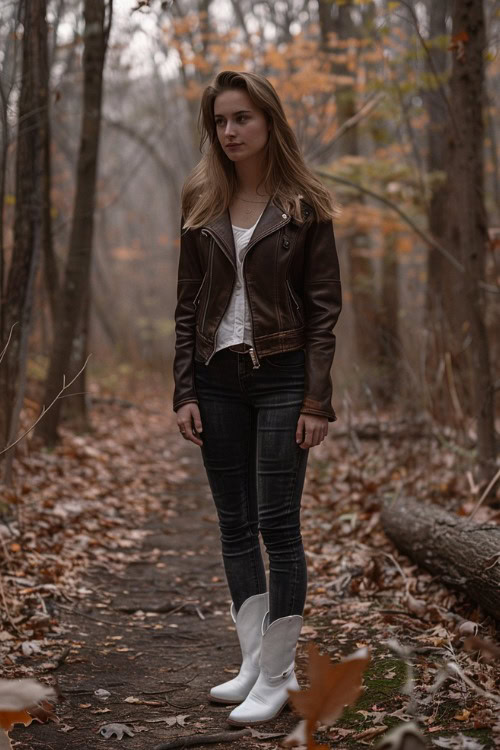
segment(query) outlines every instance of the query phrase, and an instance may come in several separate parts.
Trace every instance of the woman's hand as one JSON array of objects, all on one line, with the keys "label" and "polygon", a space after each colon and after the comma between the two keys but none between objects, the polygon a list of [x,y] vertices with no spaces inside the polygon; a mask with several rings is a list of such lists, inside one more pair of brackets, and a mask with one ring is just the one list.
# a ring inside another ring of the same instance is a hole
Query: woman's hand
[{"label": "woman's hand", "polygon": [[181,406],[177,411],[177,424],[181,433],[185,439],[189,440],[199,446],[203,445],[203,441],[194,434],[196,433],[201,433],[203,429],[200,416],[199,408],[197,402],[190,402]]},{"label": "woman's hand", "polygon": [[301,414],[297,423],[296,436],[296,441],[300,446],[304,450],[314,446],[319,445],[328,433],[328,418],[320,416],[305,414]]}]

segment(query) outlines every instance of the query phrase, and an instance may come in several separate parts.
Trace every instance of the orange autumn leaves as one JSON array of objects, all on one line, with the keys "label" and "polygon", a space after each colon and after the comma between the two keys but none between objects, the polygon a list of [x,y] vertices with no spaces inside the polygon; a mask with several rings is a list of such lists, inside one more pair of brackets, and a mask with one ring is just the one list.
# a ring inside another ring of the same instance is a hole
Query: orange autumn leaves
[{"label": "orange autumn leaves", "polygon": [[11,746],[7,732],[17,723],[21,723],[26,726],[30,724],[34,718],[40,719],[41,714],[53,716],[50,704],[46,703],[46,699],[52,699],[56,696],[54,689],[41,684],[35,680],[27,678],[27,679],[12,680],[0,679],[0,750],[10,750]]},{"label": "orange autumn leaves", "polygon": [[361,648],[337,664],[333,664],[328,656],[320,654],[315,645],[311,643],[309,649],[308,673],[310,685],[309,689],[298,691],[289,691],[290,701],[294,708],[305,719],[305,724],[301,725],[285,739],[285,744],[290,746],[307,742],[307,750],[329,750],[326,746],[316,745],[313,734],[319,724],[329,725],[339,717],[345,707],[355,702],[362,690],[362,676],[371,660],[369,648]]}]

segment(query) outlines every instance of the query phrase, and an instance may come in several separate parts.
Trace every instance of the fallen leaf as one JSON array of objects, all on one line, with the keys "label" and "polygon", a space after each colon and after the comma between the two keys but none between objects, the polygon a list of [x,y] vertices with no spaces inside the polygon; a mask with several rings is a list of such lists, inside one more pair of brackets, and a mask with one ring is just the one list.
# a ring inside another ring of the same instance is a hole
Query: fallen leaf
[{"label": "fallen leaf", "polygon": [[94,695],[100,700],[106,700],[110,697],[111,693],[108,691],[104,689],[98,689],[94,691]]},{"label": "fallen leaf", "polygon": [[433,740],[433,744],[438,747],[447,748],[450,750],[482,750],[485,746],[471,737],[458,733],[460,734],[449,737],[441,737]]},{"label": "fallen leaf", "polygon": [[27,709],[36,710],[37,704],[43,700],[56,697],[54,689],[46,686],[31,678],[15,680],[0,679],[0,750],[11,750],[11,744],[7,733],[17,722],[28,726],[33,720]]},{"label": "fallen leaf", "polygon": [[500,658],[500,648],[498,645],[491,641],[477,637],[475,634],[466,638],[463,645],[466,650],[470,651],[474,651],[478,650],[482,652],[483,657],[489,661]]},{"label": "fallen leaf", "polygon": [[477,623],[469,621],[463,621],[458,628],[458,633],[464,636],[477,635],[478,627]]},{"label": "fallen leaf", "polygon": [[27,726],[32,722],[32,718],[26,710],[19,710],[17,711],[0,711],[0,727],[5,730],[9,730],[17,723],[21,723]]},{"label": "fallen leaf", "polygon": [[285,737],[281,744],[286,747],[304,747],[307,745],[306,728],[306,720],[301,720],[297,725],[293,731]]},{"label": "fallen leaf", "polygon": [[386,712],[382,711],[374,711],[358,710],[356,713],[363,715],[365,719],[370,718],[376,723],[381,723],[386,716]]},{"label": "fallen leaf", "polygon": [[405,601],[408,610],[419,617],[424,617],[427,611],[427,602],[423,600],[415,599],[409,592],[406,596]]},{"label": "fallen leaf", "polygon": [[50,720],[55,722],[59,722],[58,718],[54,713],[52,704],[46,701],[41,701],[41,703],[31,707],[28,710],[30,715],[35,719],[41,723],[46,723]]},{"label": "fallen leaf", "polygon": [[117,739],[121,740],[125,734],[133,738],[134,734],[131,729],[124,724],[114,723],[109,723],[111,724],[104,725],[100,728],[99,733],[106,739],[110,739],[114,734]]},{"label": "fallen leaf", "polygon": [[306,733],[308,750],[313,750],[317,747],[314,741],[313,734],[318,724],[330,725],[341,714],[345,706],[355,702],[362,689],[362,675],[370,661],[370,653],[368,647],[358,650],[337,664],[333,664],[328,656],[320,654],[315,644],[311,643],[309,647],[309,654],[308,671],[310,687],[302,691],[288,691],[292,705],[301,716],[306,719]]},{"label": "fallen leaf", "polygon": [[398,725],[384,735],[376,746],[376,750],[425,750],[426,746],[425,740],[416,722],[412,721]]}]

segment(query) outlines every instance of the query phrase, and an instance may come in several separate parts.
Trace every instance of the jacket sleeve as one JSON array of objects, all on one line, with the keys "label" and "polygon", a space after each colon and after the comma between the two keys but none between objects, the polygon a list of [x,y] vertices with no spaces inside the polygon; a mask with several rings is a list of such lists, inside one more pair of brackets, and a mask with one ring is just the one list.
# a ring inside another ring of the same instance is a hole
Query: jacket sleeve
[{"label": "jacket sleeve", "polygon": [[335,351],[336,338],[333,331],[342,307],[340,272],[332,221],[314,221],[307,231],[305,248],[306,252],[304,282],[304,302],[306,337],[305,388],[301,413],[325,416],[333,423],[337,418],[331,403],[332,391],[331,368]]},{"label": "jacket sleeve", "polygon": [[182,230],[185,217],[181,217],[181,233],[177,285],[177,300],[175,312],[175,352],[173,368],[175,385],[173,400],[173,410],[177,411],[180,406],[189,402],[198,402],[194,381],[195,320],[196,312],[193,303],[197,292],[202,282],[203,275],[198,256],[193,230]]}]

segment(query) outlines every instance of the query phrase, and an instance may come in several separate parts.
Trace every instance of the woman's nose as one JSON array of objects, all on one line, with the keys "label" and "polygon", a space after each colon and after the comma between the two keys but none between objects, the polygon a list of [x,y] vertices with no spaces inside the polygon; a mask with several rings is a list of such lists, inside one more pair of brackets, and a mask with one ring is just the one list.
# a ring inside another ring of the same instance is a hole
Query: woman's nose
[{"label": "woman's nose", "polygon": [[234,126],[232,122],[228,120],[226,125],[225,132],[226,135],[230,135],[230,134],[234,133]]}]

